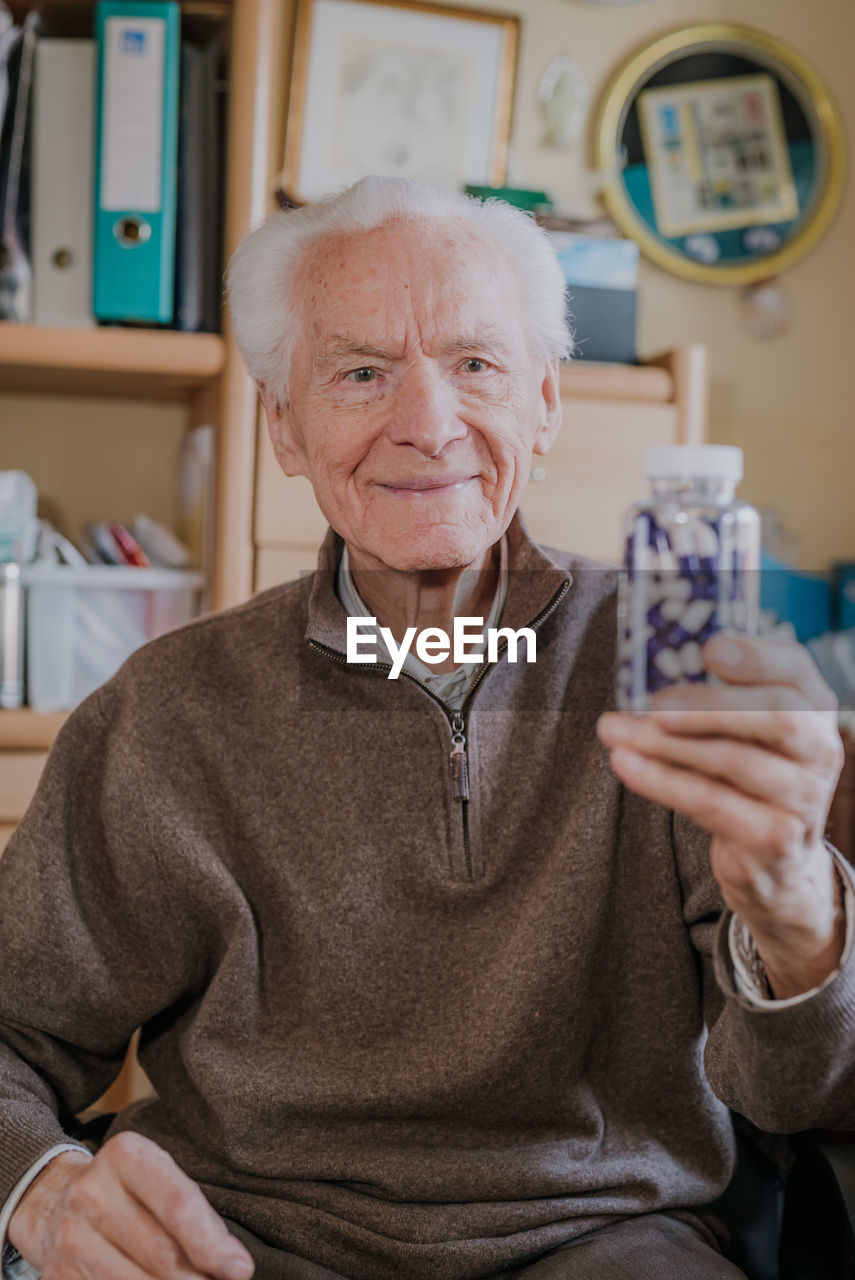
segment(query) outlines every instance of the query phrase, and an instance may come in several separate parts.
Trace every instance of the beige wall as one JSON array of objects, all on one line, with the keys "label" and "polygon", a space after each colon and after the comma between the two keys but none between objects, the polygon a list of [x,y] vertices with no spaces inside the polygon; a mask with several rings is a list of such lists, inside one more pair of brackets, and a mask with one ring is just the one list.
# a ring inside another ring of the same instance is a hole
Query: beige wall
[{"label": "beige wall", "polygon": [[[834,558],[855,557],[855,415],[852,411],[855,325],[855,194],[850,180],[840,213],[819,247],[781,278],[793,314],[788,332],[767,341],[749,336],[742,323],[736,289],[689,284],[643,262],[640,280],[639,350],[643,356],[685,340],[701,340],[710,346],[712,365],[711,439],[743,446],[747,468],[742,494],[756,503],[776,506],[785,522],[800,536],[802,567],[817,568]],[[523,25],[512,142],[512,180],[552,193],[561,203],[584,213],[593,212],[583,171],[593,163],[593,116],[609,77],[631,51],[671,27],[712,20],[731,20],[766,30],[793,45],[818,68],[838,100],[850,136],[849,163],[853,165],[851,140],[855,133],[855,4],[850,0],[654,0],[628,8],[600,9],[568,0],[466,0],[469,6],[521,14]],[[594,108],[582,148],[573,152],[543,147],[536,95],[538,81],[553,56],[562,51],[576,56],[587,75]]]}]

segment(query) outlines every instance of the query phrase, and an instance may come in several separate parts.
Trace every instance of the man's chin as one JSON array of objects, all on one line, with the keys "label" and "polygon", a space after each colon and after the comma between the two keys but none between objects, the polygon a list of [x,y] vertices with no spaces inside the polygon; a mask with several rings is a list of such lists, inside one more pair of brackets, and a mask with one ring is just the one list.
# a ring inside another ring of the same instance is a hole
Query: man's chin
[{"label": "man's chin", "polygon": [[389,568],[399,572],[418,573],[434,571],[439,572],[464,569],[482,560],[490,544],[485,538],[475,536],[470,532],[462,533],[450,530],[436,529],[411,538],[397,538],[392,545],[384,546],[377,557]]},{"label": "man's chin", "polygon": [[464,569],[473,563],[475,557],[469,558],[461,555],[433,556],[423,554],[404,557],[392,557],[391,562],[387,560],[388,567],[399,572],[419,573],[424,572],[444,572]]}]

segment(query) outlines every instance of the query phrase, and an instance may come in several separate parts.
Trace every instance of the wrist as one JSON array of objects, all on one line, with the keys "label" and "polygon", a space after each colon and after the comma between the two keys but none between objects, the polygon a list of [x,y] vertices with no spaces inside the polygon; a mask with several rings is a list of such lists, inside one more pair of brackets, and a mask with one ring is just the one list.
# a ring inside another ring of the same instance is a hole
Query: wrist
[{"label": "wrist", "polygon": [[824,861],[820,871],[805,880],[800,894],[792,894],[786,910],[773,914],[761,911],[752,916],[748,910],[737,912],[749,929],[759,956],[762,961],[773,996],[780,1000],[819,988],[839,967],[844,953],[846,937],[846,912],[840,878],[827,851],[821,849]]},{"label": "wrist", "polygon": [[7,1230],[7,1240],[31,1265],[40,1266],[44,1255],[46,1234],[53,1210],[69,1184],[91,1162],[92,1156],[81,1149],[58,1153],[38,1172],[24,1192],[10,1217]]}]

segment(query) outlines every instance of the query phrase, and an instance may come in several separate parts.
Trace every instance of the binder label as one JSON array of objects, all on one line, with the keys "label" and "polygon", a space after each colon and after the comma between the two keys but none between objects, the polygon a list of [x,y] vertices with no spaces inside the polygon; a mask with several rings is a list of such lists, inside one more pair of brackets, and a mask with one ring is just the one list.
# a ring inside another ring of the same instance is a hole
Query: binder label
[{"label": "binder label", "polygon": [[129,55],[138,56],[145,54],[146,40],[146,33],[141,30],[125,30],[122,35],[122,51]]},{"label": "binder label", "polygon": [[104,93],[102,119],[101,208],[111,212],[134,211],[156,213],[162,208],[162,137],[166,22],[159,18],[114,17],[106,19],[104,35],[106,48]]}]

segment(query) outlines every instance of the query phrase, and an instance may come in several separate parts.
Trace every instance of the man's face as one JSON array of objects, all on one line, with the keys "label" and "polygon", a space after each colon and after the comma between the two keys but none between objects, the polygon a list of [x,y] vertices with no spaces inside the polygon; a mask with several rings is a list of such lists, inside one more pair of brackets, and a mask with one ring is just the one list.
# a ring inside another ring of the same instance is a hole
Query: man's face
[{"label": "man's face", "polygon": [[528,478],[532,452],[546,452],[560,424],[556,363],[532,357],[523,328],[518,286],[504,255],[464,222],[397,221],[377,229],[324,239],[309,251],[301,273],[303,331],[294,356],[288,403],[280,411],[264,396],[273,445],[285,472],[309,477],[323,514],[365,566],[412,571],[457,568],[479,562],[508,526]]}]

